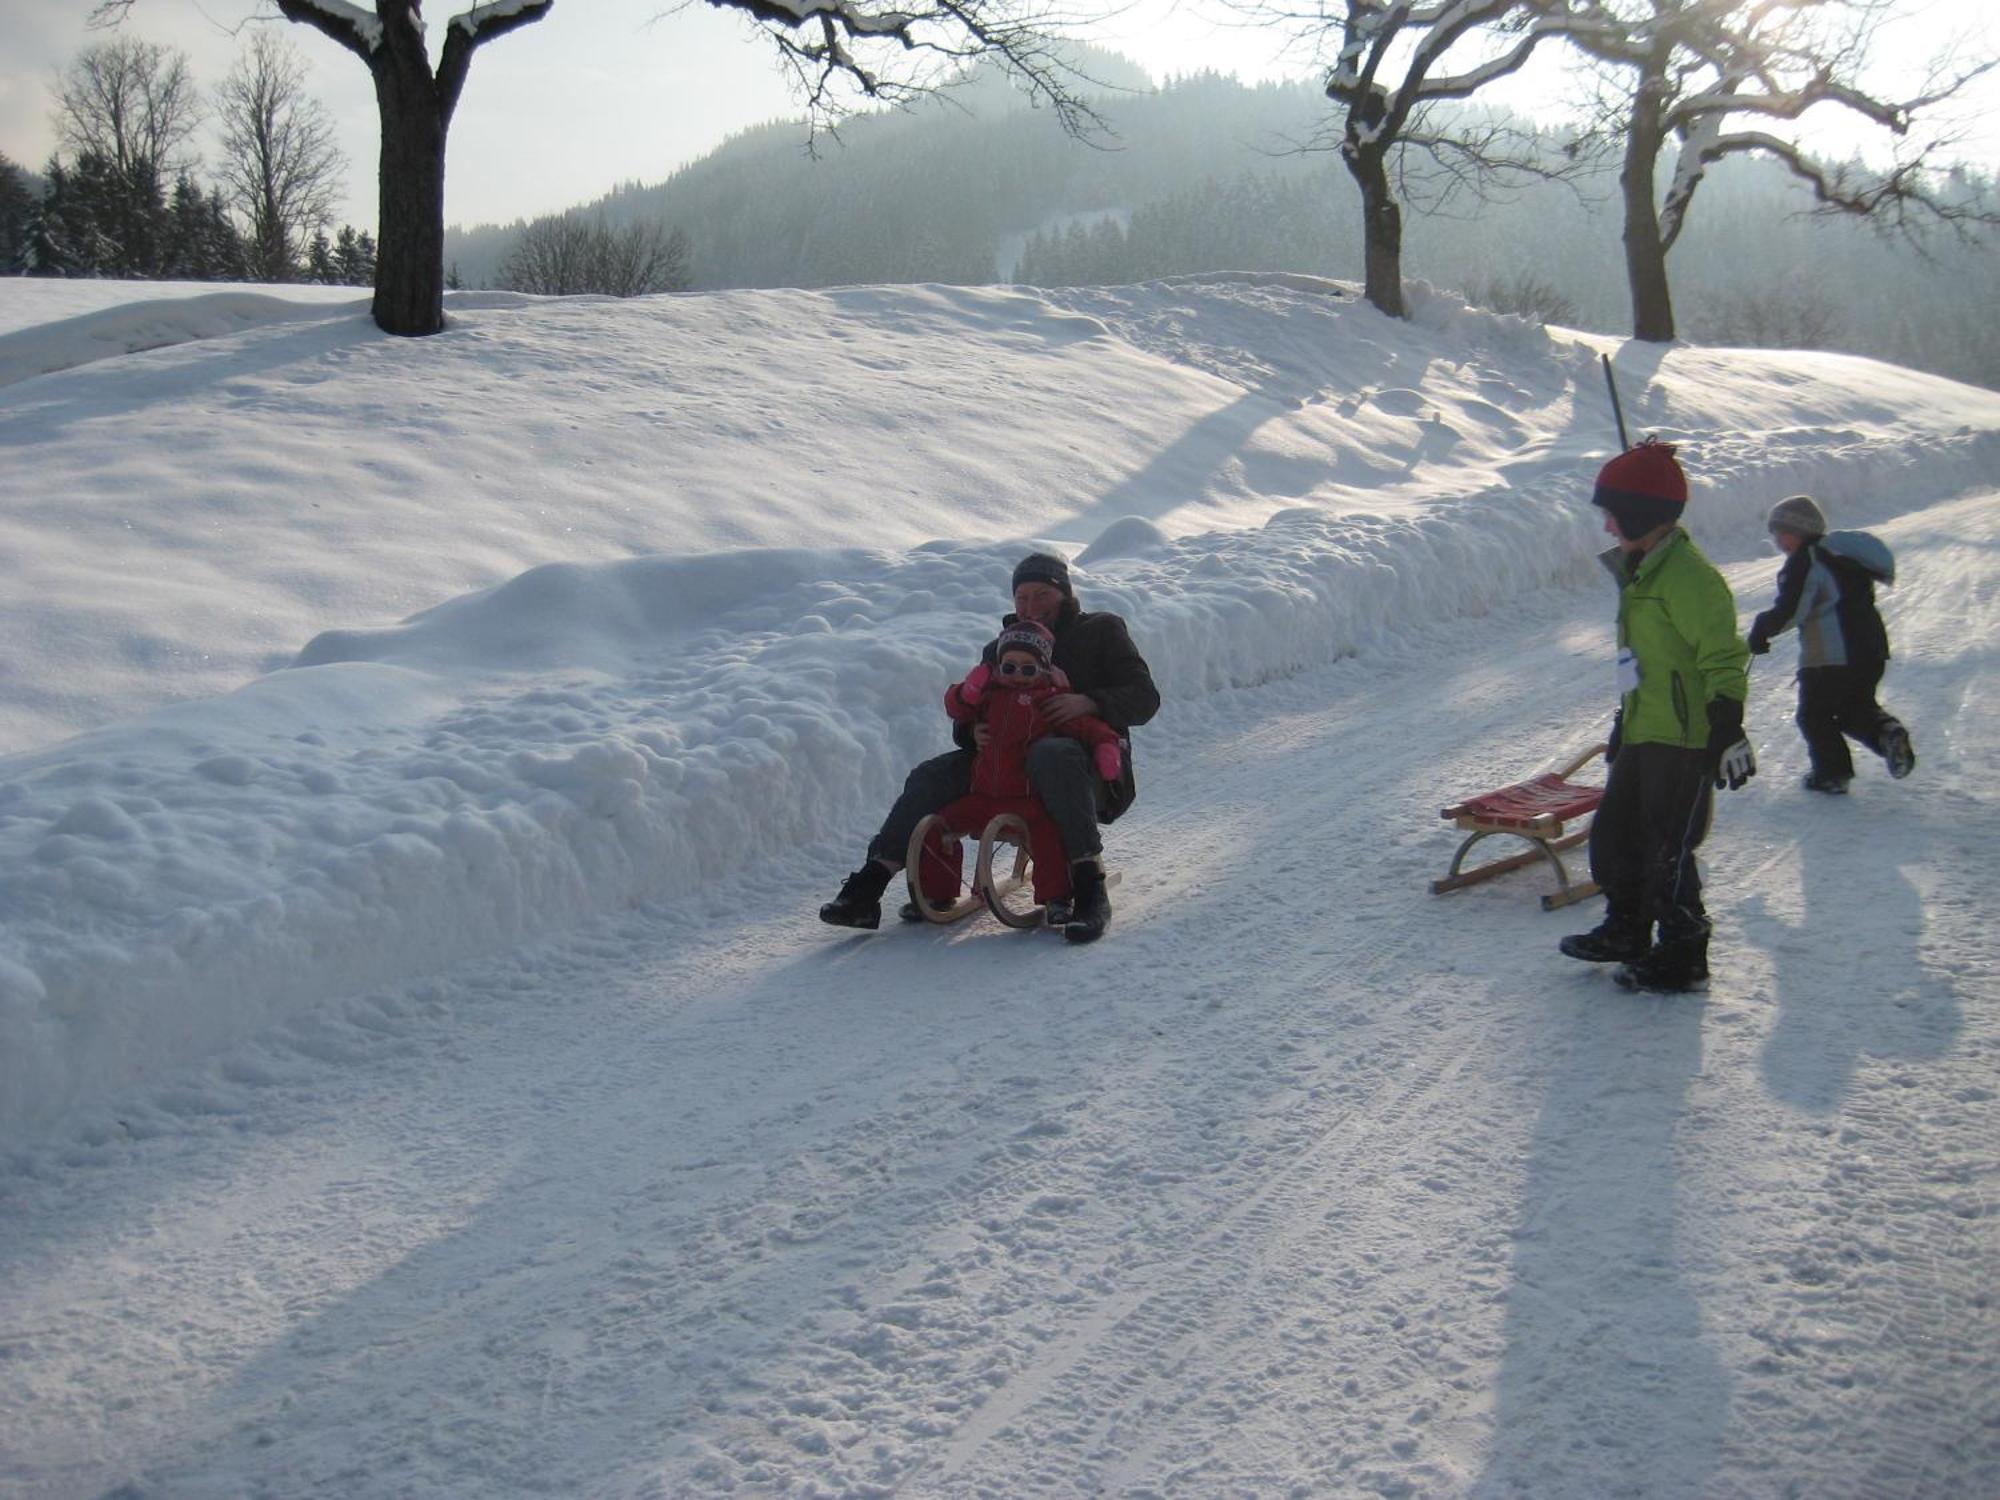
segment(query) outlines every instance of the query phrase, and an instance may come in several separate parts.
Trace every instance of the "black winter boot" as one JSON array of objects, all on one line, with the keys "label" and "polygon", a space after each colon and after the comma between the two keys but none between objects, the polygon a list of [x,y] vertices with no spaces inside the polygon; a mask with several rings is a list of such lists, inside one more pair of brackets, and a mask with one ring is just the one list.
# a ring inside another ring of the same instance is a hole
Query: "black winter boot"
[{"label": "black winter boot", "polygon": [[835,899],[819,908],[819,918],[828,924],[855,928],[874,929],[879,928],[881,916],[880,899],[893,873],[872,858],[847,877]]},{"label": "black winter boot", "polygon": [[1071,863],[1072,892],[1070,917],[1064,928],[1065,939],[1074,943],[1092,942],[1103,934],[1111,915],[1111,908],[1106,891],[1104,870],[1098,859],[1090,858]]},{"label": "black winter boot", "polygon": [[1650,947],[1649,925],[1643,926],[1618,917],[1609,917],[1592,931],[1564,936],[1559,942],[1559,949],[1564,955],[1583,961],[1595,963],[1611,962],[1630,963],[1645,957]]},{"label": "black winter boot", "polygon": [[1615,981],[1625,989],[1662,993],[1678,993],[1707,990],[1709,978],[1707,955],[1708,938],[1704,935],[1664,941],[1654,947],[1643,957],[1620,967],[1614,974]]},{"label": "black winter boot", "polygon": [[1882,732],[1883,753],[1891,778],[1900,780],[1908,776],[1915,767],[1916,758],[1907,729],[1898,721],[1890,719]]}]

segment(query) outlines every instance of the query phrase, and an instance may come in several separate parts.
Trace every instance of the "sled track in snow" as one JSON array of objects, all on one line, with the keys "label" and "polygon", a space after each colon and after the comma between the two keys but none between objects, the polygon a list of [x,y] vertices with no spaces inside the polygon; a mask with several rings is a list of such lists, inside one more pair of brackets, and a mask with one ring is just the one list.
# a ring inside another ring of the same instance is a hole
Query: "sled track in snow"
[{"label": "sled track in snow", "polygon": [[[1175,1412],[1199,1400],[1213,1381],[1241,1377],[1226,1356],[1271,1332],[1255,1290],[1275,1265],[1289,1260],[1303,1242],[1327,1238],[1329,1214],[1398,1128],[1426,1111],[1484,1049],[1470,1041],[1445,1056],[1427,1056],[1413,1078],[1351,1104],[1322,1126],[1279,1168],[1246,1178],[1247,1190],[1214,1214],[1215,1221],[1178,1256],[1124,1274],[1132,1284],[1097,1305],[1079,1324],[1050,1342],[955,1433],[937,1469],[914,1477],[897,1492],[922,1497],[1119,1493],[1106,1473],[1128,1472],[1136,1483],[1175,1426]],[[1224,1352],[1217,1368],[1199,1371],[1200,1351],[1211,1348]],[[1008,1437],[1005,1454],[986,1451],[995,1437]]]}]

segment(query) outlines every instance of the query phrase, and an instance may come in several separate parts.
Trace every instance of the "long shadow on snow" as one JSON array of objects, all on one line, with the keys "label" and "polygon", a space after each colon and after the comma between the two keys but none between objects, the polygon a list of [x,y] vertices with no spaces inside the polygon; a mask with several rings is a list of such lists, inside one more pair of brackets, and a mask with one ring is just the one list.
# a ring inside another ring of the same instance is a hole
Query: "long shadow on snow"
[{"label": "long shadow on snow", "polygon": [[[1964,830],[1985,815],[1970,808],[1926,814],[1920,786],[1893,786],[1866,751],[1857,751],[1857,792],[1846,800],[1824,799],[1785,785],[1776,794],[1804,799],[1798,811],[1809,821],[1798,837],[1803,902],[1796,923],[1774,914],[1762,891],[1746,894],[1737,909],[1746,939],[1770,952],[1778,1017],[1762,1050],[1761,1072],[1772,1097],[1814,1115],[1839,1112],[1862,1058],[1938,1059],[1948,1054],[1962,1027],[1960,988],[1949,965],[1926,960],[1926,940],[1951,919],[1949,903],[1930,909],[1907,871],[1879,852],[1909,838],[1912,820],[1930,828],[1916,841],[1933,853],[1961,840],[1965,847],[1952,866],[1978,868],[1977,854]],[[1853,913],[1867,912],[1865,927],[1852,926]],[[1937,945],[1949,953],[1957,944],[1946,935]],[[1973,913],[1968,921],[1978,925],[1988,913]]]},{"label": "long shadow on snow", "polygon": [[[1553,1500],[1645,1495],[1650,1500],[1703,1496],[1720,1459],[1732,1388],[1716,1354],[1704,1343],[1698,1301],[1684,1280],[1676,1244],[1676,1135],[1690,1083],[1701,1067],[1701,1004],[1693,999],[1633,1000],[1593,984],[1573,1008],[1535,1132],[1517,1228],[1488,1465],[1470,1492],[1478,1497],[1527,1496]],[[1582,973],[1580,985],[1604,976]]]}]

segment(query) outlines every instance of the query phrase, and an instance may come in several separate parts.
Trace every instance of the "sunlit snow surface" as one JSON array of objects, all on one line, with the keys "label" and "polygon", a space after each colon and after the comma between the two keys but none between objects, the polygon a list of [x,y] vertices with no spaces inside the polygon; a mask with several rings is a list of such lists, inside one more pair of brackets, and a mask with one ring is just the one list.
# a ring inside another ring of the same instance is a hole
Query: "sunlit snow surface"
[{"label": "sunlit snow surface", "polygon": [[[1992,1312],[1996,964],[1990,914],[2000,395],[1848,357],[1632,347],[1490,317],[1419,289],[1413,324],[1385,321],[1333,283],[1246,275],[1107,289],[867,288],[602,301],[463,295],[438,339],[383,338],[358,295],[0,281],[0,630],[0,1054],[0,1481],[34,1494],[948,1494],[1968,1494],[2000,1488]],[[1759,781],[1728,800],[1709,852],[1719,979],[1705,1004],[1627,1001],[1559,957],[1533,874],[1439,902],[1422,893],[1451,852],[1437,806],[1562,757],[1609,716],[1609,605],[1588,481],[1614,445],[1597,355],[1614,352],[1628,419],[1680,442],[1697,490],[1688,521],[1752,610],[1769,601],[1765,508],[1798,489],[1898,548],[1889,699],[1917,732],[1919,774],[1895,786],[1870,759],[1846,804],[1804,800],[1785,640],[1752,674]],[[945,745],[940,695],[993,629],[1012,562],[1032,539],[1072,555],[1084,602],[1128,617],[1169,704],[1138,739],[1142,802],[1109,840],[1125,876],[1111,938],[1087,951],[983,927],[850,938],[811,920],[913,761]]]}]

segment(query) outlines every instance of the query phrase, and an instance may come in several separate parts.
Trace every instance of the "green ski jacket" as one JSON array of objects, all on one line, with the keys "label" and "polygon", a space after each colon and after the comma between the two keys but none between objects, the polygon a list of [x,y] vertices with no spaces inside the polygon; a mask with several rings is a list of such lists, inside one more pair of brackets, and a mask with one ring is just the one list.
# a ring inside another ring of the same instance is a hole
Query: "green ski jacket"
[{"label": "green ski jacket", "polygon": [[1632,685],[1630,664],[1621,667],[1623,743],[1663,743],[1689,748],[1705,748],[1710,732],[1706,706],[1714,699],[1726,697],[1741,703],[1747,696],[1748,647],[1738,632],[1735,602],[1726,582],[1685,531],[1678,527],[1630,569],[1626,554],[1615,548],[1600,557],[1620,585],[1616,636],[1623,660],[1627,651],[1636,659],[1637,683]]}]

